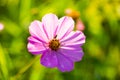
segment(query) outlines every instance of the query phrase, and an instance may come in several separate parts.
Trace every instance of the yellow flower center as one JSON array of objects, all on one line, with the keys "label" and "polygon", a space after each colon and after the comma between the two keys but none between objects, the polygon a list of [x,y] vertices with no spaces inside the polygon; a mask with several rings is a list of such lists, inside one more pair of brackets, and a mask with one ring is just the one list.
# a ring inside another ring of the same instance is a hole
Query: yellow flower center
[{"label": "yellow flower center", "polygon": [[57,51],[58,50],[60,45],[59,40],[58,41],[55,37],[54,39],[50,41],[49,46],[50,49],[51,47],[51,50]]}]

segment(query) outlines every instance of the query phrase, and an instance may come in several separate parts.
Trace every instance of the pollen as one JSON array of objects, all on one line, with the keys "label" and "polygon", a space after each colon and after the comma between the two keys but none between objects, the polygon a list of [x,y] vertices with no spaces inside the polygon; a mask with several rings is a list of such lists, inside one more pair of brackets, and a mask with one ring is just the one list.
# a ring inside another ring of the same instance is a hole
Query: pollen
[{"label": "pollen", "polygon": [[49,46],[50,49],[51,47],[51,50],[57,51],[58,50],[60,45],[59,40],[58,40],[54,38],[54,39],[50,41]]}]

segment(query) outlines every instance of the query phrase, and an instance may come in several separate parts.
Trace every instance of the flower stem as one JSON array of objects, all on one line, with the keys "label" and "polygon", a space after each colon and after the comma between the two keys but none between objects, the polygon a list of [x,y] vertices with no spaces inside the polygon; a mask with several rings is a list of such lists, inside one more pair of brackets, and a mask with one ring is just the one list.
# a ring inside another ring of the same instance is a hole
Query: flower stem
[{"label": "flower stem", "polygon": [[14,78],[14,80],[18,80],[22,74],[26,72],[36,61],[37,60],[38,60],[40,56],[35,56],[30,62],[29,64],[28,64],[19,71]]}]

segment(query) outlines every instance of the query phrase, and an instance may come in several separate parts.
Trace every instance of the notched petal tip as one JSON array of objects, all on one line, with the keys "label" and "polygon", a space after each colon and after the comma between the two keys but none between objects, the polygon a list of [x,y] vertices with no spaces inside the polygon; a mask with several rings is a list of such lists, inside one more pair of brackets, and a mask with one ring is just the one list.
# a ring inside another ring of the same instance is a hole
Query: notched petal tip
[{"label": "notched petal tip", "polygon": [[56,31],[56,35],[57,34],[59,39],[61,39],[67,36],[74,28],[74,22],[72,18],[67,16],[63,16],[65,17],[60,18],[58,23],[58,27]]},{"label": "notched petal tip", "polygon": [[[45,23],[50,21],[48,20],[52,21],[53,19],[53,23],[57,24],[56,23],[54,23],[58,21],[58,17],[54,14],[52,13],[51,13],[44,15],[42,18],[42,23]],[[51,24],[53,25],[52,22]],[[54,20],[55,18],[55,22]]]},{"label": "notched petal tip", "polygon": [[78,60],[75,62],[81,61],[83,58],[84,54],[83,49],[80,54],[80,56]]},{"label": "notched petal tip", "polygon": [[[32,21],[31,24],[29,25],[29,31],[31,35],[36,32],[35,32],[37,28],[39,28],[39,26],[38,25],[40,21],[37,20]],[[36,28],[36,29],[35,28]]]},{"label": "notched petal tip", "polygon": [[86,41],[86,37],[85,35],[82,31],[78,31],[77,29],[76,33],[80,33],[82,42],[83,42],[83,45]]},{"label": "notched petal tip", "polygon": [[35,20],[31,22],[29,27],[29,31],[32,27],[36,26],[36,24],[40,22],[39,20]]},{"label": "notched petal tip", "polygon": [[71,18],[73,17],[65,16],[63,17],[59,19],[63,20],[61,19],[63,18],[64,21],[65,19],[67,23],[67,21],[72,22],[67,24],[73,24],[74,25],[75,24],[73,19]]},{"label": "notched petal tip", "polygon": [[47,13],[49,14],[46,14],[42,17],[45,17],[48,16],[46,17],[50,16],[54,16],[58,17],[56,15],[52,13]]},{"label": "notched petal tip", "polygon": [[86,41],[86,37],[84,33],[82,31],[81,34],[83,36],[82,39],[84,42],[83,43],[87,42]]},{"label": "notched petal tip", "polygon": [[32,43],[28,43],[27,47],[28,51],[29,52],[34,55],[40,54],[40,52],[38,51],[33,51],[31,44]]}]

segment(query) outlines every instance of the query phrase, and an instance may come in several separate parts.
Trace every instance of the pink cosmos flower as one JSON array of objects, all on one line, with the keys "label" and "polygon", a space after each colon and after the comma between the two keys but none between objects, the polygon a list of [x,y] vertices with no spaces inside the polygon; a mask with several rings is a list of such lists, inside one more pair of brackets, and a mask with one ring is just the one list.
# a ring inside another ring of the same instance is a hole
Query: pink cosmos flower
[{"label": "pink cosmos flower", "polygon": [[32,22],[30,26],[29,27],[29,31],[31,35],[28,39],[28,51],[35,55],[40,54],[42,54],[41,60],[40,60],[42,65],[52,68],[57,67],[60,71],[65,72],[65,71],[69,71],[73,70],[74,66],[74,62],[79,61],[81,60],[84,54],[81,47],[85,42],[85,38],[84,34],[80,31],[72,31],[74,27],[74,22],[71,17],[69,17],[65,16],[59,19],[58,18],[56,15],[52,14],[48,14],[43,17],[41,22],[36,20]]}]

